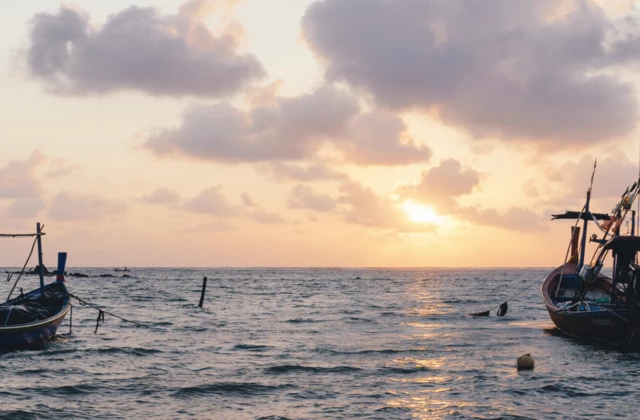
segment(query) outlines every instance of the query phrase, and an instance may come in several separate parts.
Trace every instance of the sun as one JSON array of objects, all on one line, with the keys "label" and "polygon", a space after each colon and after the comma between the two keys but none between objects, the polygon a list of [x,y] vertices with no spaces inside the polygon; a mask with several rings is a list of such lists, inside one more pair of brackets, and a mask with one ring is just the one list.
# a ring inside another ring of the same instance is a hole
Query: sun
[{"label": "sun", "polygon": [[442,223],[442,218],[436,214],[432,208],[410,201],[406,201],[403,206],[404,211],[408,214],[410,220],[420,223],[429,223],[439,225]]}]

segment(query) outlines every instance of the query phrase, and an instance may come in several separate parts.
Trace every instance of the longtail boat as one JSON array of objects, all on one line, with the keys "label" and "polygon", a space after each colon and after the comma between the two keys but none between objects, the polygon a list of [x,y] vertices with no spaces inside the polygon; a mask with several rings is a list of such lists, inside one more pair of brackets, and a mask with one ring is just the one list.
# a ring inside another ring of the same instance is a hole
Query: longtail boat
[{"label": "longtail boat", "polygon": [[42,260],[42,253],[41,236],[44,235],[38,222],[36,234],[2,234],[1,237],[31,237],[35,236],[38,247],[38,264],[37,269],[40,280],[40,287],[26,293],[21,292],[18,297],[10,299],[20,277],[16,281],[6,301],[0,305],[0,349],[4,350],[8,349],[25,348],[41,345],[55,336],[58,328],[71,308],[70,296],[65,283],[64,275],[67,253],[58,253],[58,264],[55,282],[44,284],[44,270]]},{"label": "longtail boat", "polygon": [[[565,256],[565,263],[550,273],[541,287],[542,296],[551,318],[557,328],[570,335],[582,338],[599,340],[618,346],[628,346],[637,347],[640,342],[640,271],[637,254],[640,249],[640,236],[635,235],[635,212],[631,209],[640,189],[639,180],[624,192],[618,205],[612,210],[611,214],[592,213],[589,208],[594,175],[587,191],[585,205],[580,212],[568,212],[558,215],[553,215],[553,219],[577,219],[571,231],[571,240]],[[590,242],[594,242],[598,245],[589,264],[585,263],[585,248],[588,235],[587,230],[589,223],[595,223],[602,236],[595,233],[589,238]],[[620,226],[629,215],[631,226],[630,235],[620,235]],[[612,258],[611,278],[601,273],[609,254]],[[583,221],[582,233],[578,224]]]}]

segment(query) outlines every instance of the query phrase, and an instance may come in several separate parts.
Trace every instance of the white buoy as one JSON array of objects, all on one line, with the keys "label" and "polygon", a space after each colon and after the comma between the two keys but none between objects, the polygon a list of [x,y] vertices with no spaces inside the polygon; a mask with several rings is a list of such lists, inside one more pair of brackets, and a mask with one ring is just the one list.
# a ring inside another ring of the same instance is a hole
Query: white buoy
[{"label": "white buoy", "polygon": [[517,369],[520,370],[532,370],[534,367],[534,360],[531,355],[528,353],[521,356],[517,359]]}]

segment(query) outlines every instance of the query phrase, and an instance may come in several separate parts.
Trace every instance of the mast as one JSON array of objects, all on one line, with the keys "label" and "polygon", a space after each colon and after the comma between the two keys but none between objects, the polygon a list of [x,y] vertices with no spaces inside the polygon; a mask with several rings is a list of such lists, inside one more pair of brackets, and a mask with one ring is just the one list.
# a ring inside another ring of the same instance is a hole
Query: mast
[{"label": "mast", "polygon": [[41,297],[45,296],[44,295],[44,271],[42,255],[41,232],[41,226],[39,222],[37,224],[37,235],[38,257],[38,263],[39,273],[38,271],[40,282],[40,287]]},{"label": "mast", "polygon": [[[581,269],[584,264],[584,260],[586,249],[587,228],[588,224],[588,218],[585,217],[584,222],[582,235],[580,249],[580,255],[579,262],[577,266],[577,272],[579,273]],[[590,214],[590,209],[589,209],[591,194],[597,163],[597,158],[594,162],[593,172],[592,173],[590,185],[587,191],[586,197],[585,210],[585,214]]]},{"label": "mast", "polygon": [[[588,220],[586,217],[584,221],[580,249],[580,253],[579,262],[577,268],[577,272],[579,272],[583,265],[585,256],[587,231]],[[591,187],[587,191],[587,195],[585,207],[585,213],[589,214],[589,207],[591,195]]]}]

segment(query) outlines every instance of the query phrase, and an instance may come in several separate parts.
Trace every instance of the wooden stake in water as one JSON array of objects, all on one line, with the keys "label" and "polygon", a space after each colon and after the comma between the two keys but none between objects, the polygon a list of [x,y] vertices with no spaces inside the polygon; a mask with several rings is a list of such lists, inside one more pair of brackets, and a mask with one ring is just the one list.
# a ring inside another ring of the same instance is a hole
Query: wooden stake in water
[{"label": "wooden stake in water", "polygon": [[200,300],[198,305],[201,309],[203,307],[203,303],[205,295],[206,288],[207,282],[207,277],[203,277],[203,281]]}]

